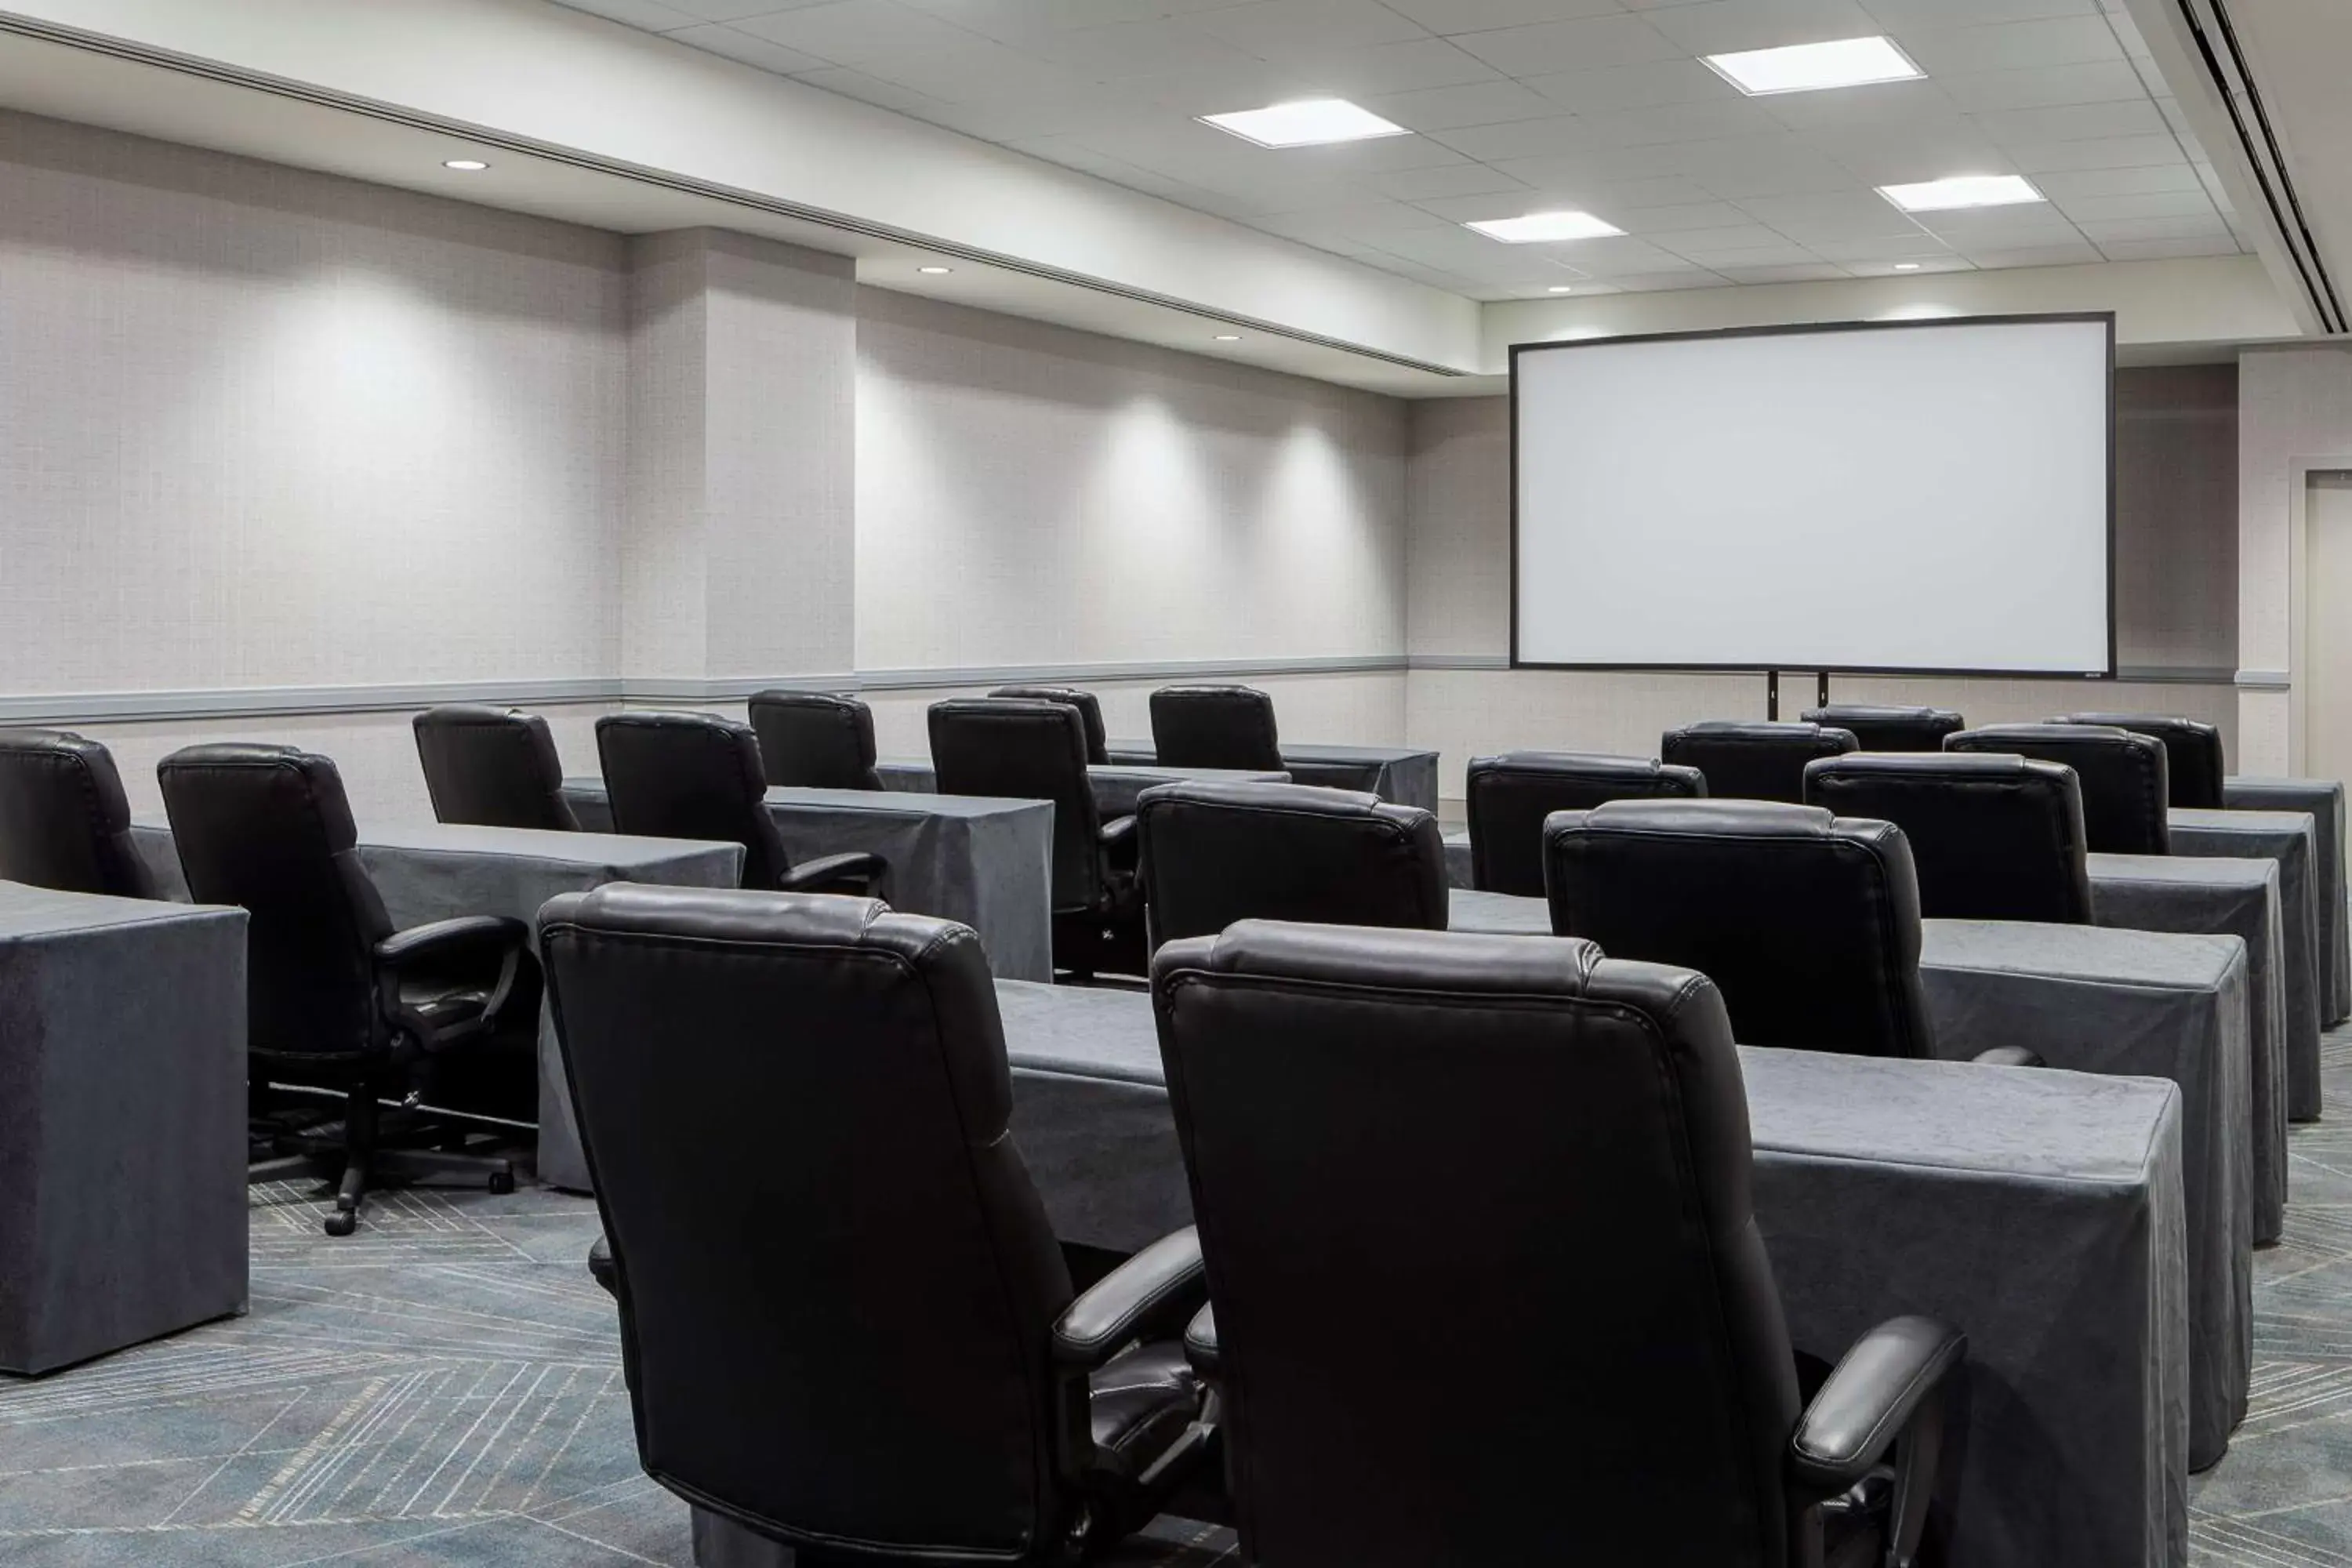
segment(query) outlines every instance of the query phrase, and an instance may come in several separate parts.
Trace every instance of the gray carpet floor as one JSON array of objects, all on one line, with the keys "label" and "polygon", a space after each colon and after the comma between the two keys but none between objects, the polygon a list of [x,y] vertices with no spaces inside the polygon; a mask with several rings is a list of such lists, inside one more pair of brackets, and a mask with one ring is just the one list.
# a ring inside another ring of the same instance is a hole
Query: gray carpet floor
[{"label": "gray carpet floor", "polygon": [[[319,1232],[320,1204],[306,1190],[255,1188],[251,1312],[41,1380],[0,1380],[0,1563],[13,1568],[293,1567],[331,1563],[427,1568],[594,1568],[632,1563],[690,1565],[687,1510],[638,1469],[611,1308],[580,1263],[597,1227],[591,1203],[549,1192],[411,1191],[373,1199],[359,1236],[339,1242]],[[2352,1563],[2352,1027],[2326,1042],[2326,1086],[2337,1120],[2294,1131],[2292,1199],[2284,1242],[2255,1256],[2256,1363],[2252,1410],[2222,1463],[2192,1481],[2192,1556],[2197,1568],[2308,1568]],[[1203,1568],[1232,1554],[1231,1532],[1166,1519],[1112,1557],[1118,1568]]]}]

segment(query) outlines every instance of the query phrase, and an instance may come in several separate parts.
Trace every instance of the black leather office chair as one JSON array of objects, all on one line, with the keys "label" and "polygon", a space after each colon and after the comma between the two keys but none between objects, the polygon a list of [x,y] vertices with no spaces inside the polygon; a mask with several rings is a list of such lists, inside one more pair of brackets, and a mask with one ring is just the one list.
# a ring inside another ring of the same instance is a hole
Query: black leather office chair
[{"label": "black leather office chair", "polygon": [[1215,933],[1245,918],[1444,930],[1449,916],[1443,840],[1435,817],[1424,809],[1383,804],[1374,795],[1287,784],[1187,781],[1147,788],[1139,798],[1137,816],[1150,943]]},{"label": "black leather office chair", "polygon": [[152,882],[131,841],[131,809],[108,748],[70,731],[46,730],[0,730],[0,879],[67,891],[142,899],[156,896]]},{"label": "black leather office chair", "polygon": [[1803,711],[1801,717],[1805,721],[1829,728],[1843,729],[1855,736],[1860,749],[1866,752],[1929,752],[1940,751],[1943,736],[1964,729],[1967,721],[1958,711],[1929,707],[1889,706],[1864,704],[1830,704]]},{"label": "black leather office chair", "polygon": [[[514,991],[528,933],[521,921],[492,916],[463,916],[395,932],[356,850],[356,832],[338,773],[331,759],[289,747],[231,743],[192,746],[163,758],[157,771],[179,858],[194,900],[247,910],[248,1047],[257,1078],[341,1090],[346,1098],[339,1151],[325,1157],[341,1169],[336,1211],[324,1221],[328,1235],[351,1235],[366,1189],[386,1178],[464,1177],[509,1192],[513,1181],[510,1163],[446,1151],[380,1147],[379,1101],[422,1089],[433,1058],[488,1040]],[[274,1179],[314,1169],[321,1156],[302,1152],[251,1166],[252,1180]]]},{"label": "black leather office chair", "polygon": [[2168,804],[2177,808],[2221,809],[2225,807],[2224,784],[2227,769],[2221,736],[2217,726],[2182,717],[2132,713],[2076,713],[2054,721],[2068,724],[2110,726],[2155,738],[2163,743],[2167,754]]},{"label": "black leather office chair", "polygon": [[1767,1251],[1751,1213],[1751,1151],[1742,1074],[1722,1001],[1702,974],[1608,958],[1588,942],[1251,923],[1160,950],[1151,976],[1167,1080],[1213,1297],[1186,1341],[1220,1394],[1243,1563],[1318,1568],[1422,1568],[1435,1564],[1849,1568],[1912,1563],[1967,1342],[1952,1327],[1901,1317],[1864,1333],[1807,1405]]},{"label": "black leather office chair", "polygon": [[413,725],[420,761],[437,820],[443,823],[577,832],[579,824],[562,793],[563,773],[551,732],[543,717],[519,710],[471,705],[445,705],[416,714]]},{"label": "black leather office chair", "polygon": [[769,689],[754,694],[748,701],[749,713],[768,785],[874,791],[883,788],[876,768],[877,750],[870,708],[857,698],[823,692]]},{"label": "black leather office chair", "polygon": [[1815,760],[1805,770],[1806,802],[1842,817],[1889,820],[1901,829],[1913,855],[1924,917],[2088,924],[2092,914],[2082,799],[2074,772],[2062,764],[1997,753],[1864,753]]},{"label": "black leather office chair", "polygon": [[1840,754],[1859,749],[1851,731],[1808,723],[1706,721],[1666,731],[1662,737],[1660,756],[1666,763],[1695,768],[1705,777],[1708,796],[1799,803],[1802,798],[1803,766],[1815,757]]},{"label": "black leather office chair", "polygon": [[880,890],[887,870],[884,859],[871,853],[846,851],[793,864],[765,804],[766,783],[757,740],[750,727],[701,713],[638,711],[608,715],[596,721],[598,747],[615,832],[619,834],[738,843],[747,849],[741,883],[745,888],[861,895]]},{"label": "black leather office chair", "polygon": [[1986,727],[1958,732],[1944,742],[1948,752],[2011,753],[2071,767],[2076,774],[2084,819],[2086,847],[2090,852],[2147,855],[2168,855],[2168,772],[2166,749],[2161,741],[2110,726],[2023,723]]},{"label": "black leather office chair", "polygon": [[1130,816],[1102,823],[1088,773],[1082,715],[1076,706],[1058,701],[990,698],[952,700],[932,704],[927,716],[938,788],[944,794],[1046,800],[1054,805],[1052,866],[1055,965],[1085,979],[1100,972],[1144,973],[1143,906],[1136,874],[1135,819]]},{"label": "black leather office chair", "polygon": [[989,694],[992,697],[1063,702],[1077,708],[1082,715],[1089,765],[1103,765],[1108,763],[1107,733],[1098,699],[1093,691],[1073,687],[1054,685],[1014,685],[997,688]]},{"label": "black leather office chair", "polygon": [[1521,752],[1473,759],[1467,769],[1466,813],[1472,855],[1473,888],[1518,896],[1543,896],[1541,826],[1553,811],[1590,808],[1620,798],[1696,798],[1707,795],[1706,782],[1696,769],[1632,757],[1559,752]]},{"label": "black leather office chair", "polygon": [[539,921],[572,1103],[606,1236],[596,1270],[615,1292],[641,1463],[684,1500],[801,1551],[800,1563],[1062,1563],[1147,1521],[1202,1447],[1202,1400],[1178,1338],[1206,1296],[1192,1229],[1161,1239],[1078,1297],[1008,1126],[1012,1088],[994,991],[979,940],[966,928],[852,899],[615,885],[551,900]]},{"label": "black leather office chair", "polygon": [[[1593,941],[1610,956],[1679,965],[1706,973],[1723,993],[1737,1039],[1746,1045],[1912,1058],[1934,1057],[1934,1033],[1919,973],[1921,942],[1919,892],[1909,847],[1901,830],[1888,822],[1834,818],[1824,810],[1777,802],[1622,801],[1551,817],[1544,835],[1552,931]],[[2034,1061],[2031,1052],[2001,1047],[1976,1058],[2011,1066]]]},{"label": "black leather office chair", "polygon": [[1242,685],[1183,685],[1160,688],[1150,694],[1150,708],[1157,762],[1163,766],[1265,771],[1283,770],[1273,702],[1267,693]]}]

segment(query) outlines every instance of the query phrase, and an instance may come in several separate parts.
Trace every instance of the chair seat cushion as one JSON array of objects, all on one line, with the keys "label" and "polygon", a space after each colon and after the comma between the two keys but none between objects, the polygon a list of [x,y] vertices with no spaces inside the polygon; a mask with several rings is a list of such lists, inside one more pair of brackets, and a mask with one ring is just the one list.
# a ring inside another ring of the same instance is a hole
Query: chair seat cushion
[{"label": "chair seat cushion", "polygon": [[437,1034],[480,1021],[486,1014],[492,994],[489,988],[432,976],[420,976],[402,981],[400,994],[403,1005],[419,1014]]},{"label": "chair seat cushion", "polygon": [[1123,1352],[1090,1375],[1091,1429],[1099,1464],[1131,1480],[1170,1447],[1191,1422],[1200,1405],[1199,1383],[1180,1342],[1144,1342]]}]

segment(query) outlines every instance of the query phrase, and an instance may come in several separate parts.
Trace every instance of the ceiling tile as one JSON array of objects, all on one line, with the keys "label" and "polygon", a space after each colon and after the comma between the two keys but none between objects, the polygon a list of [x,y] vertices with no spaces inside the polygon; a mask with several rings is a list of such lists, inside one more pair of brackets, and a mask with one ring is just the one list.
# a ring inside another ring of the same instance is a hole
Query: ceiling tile
[{"label": "ceiling tile", "polygon": [[1988,136],[2005,146],[2169,133],[2164,118],[2152,101],[2144,99],[2135,101],[2083,104],[2061,107],[1980,113],[1972,117]]},{"label": "ceiling tile", "polygon": [[1874,191],[1848,191],[1833,193],[1772,196],[1738,200],[1735,205],[1759,221],[1789,234],[1793,225],[1834,226],[1845,230],[1844,238],[1909,233],[1918,226]]},{"label": "ceiling tile", "polygon": [[2102,260],[2101,253],[2086,241],[2064,245],[2006,248],[1971,249],[1968,258],[1979,267],[1990,268],[2086,264]]},{"label": "ceiling tile", "polygon": [[1807,247],[1824,259],[1848,265],[1865,262],[1930,258],[1953,254],[1949,247],[1923,231],[1909,236],[1818,241],[1810,243]]},{"label": "ceiling tile", "polygon": [[1339,51],[1299,63],[1297,68],[1312,82],[1314,89],[1356,99],[1379,94],[1503,79],[1501,73],[1445,40],[1425,38]]},{"label": "ceiling tile", "polygon": [[1775,133],[1780,127],[1751,100],[1736,100],[1728,101],[1683,104],[1640,110],[1601,110],[1578,116],[1600,144],[1623,146],[1710,141],[1729,137]]},{"label": "ceiling tile", "polygon": [[2230,237],[2227,226],[2210,210],[2201,215],[2085,221],[2077,226],[2084,237],[2104,248],[2112,242],[2164,239],[2181,239]]},{"label": "ceiling tile", "polygon": [[824,68],[827,61],[724,25],[700,24],[671,31],[667,36],[678,42],[781,74],[792,74]]},{"label": "ceiling tile", "polygon": [[1691,243],[1693,236],[1662,236],[1659,242],[1666,248],[1694,263],[1710,268],[1796,265],[1815,262],[1818,258],[1811,250],[1782,239],[1769,246],[1745,246],[1714,248]]},{"label": "ceiling tile", "polygon": [[1766,284],[1843,279],[1850,275],[1843,268],[1827,262],[1809,261],[1796,264],[1750,266],[1723,263],[1713,268],[1719,276],[1735,284]]},{"label": "ceiling tile", "polygon": [[2113,61],[1970,73],[1937,79],[1951,100],[1965,111],[1979,112],[2144,100],[2147,94],[2136,71],[2126,61]]},{"label": "ceiling tile", "polygon": [[2045,171],[2033,176],[2035,184],[2048,196],[2063,205],[2072,198],[2168,192],[2194,192],[2201,189],[2199,170],[2184,163],[2136,168]]},{"label": "ceiling tile", "polygon": [[1831,91],[1774,95],[1756,100],[1780,126],[1796,131],[1832,130],[1912,123],[1948,123],[1958,119],[1960,111],[1934,79],[1874,84]]},{"label": "ceiling tile", "polygon": [[876,58],[963,46],[993,47],[979,36],[893,0],[833,0],[829,3],[742,18],[734,25],[745,32],[839,65],[858,65]]},{"label": "ceiling tile", "polygon": [[1622,10],[1616,0],[1384,0],[1390,8],[1417,22],[1427,30],[1442,36],[1488,30],[1559,20],[1615,14]]},{"label": "ceiling tile", "polygon": [[2011,142],[2003,148],[2018,170],[2030,175],[2056,171],[2173,165],[2186,166],[2188,162],[2177,140],[2168,134],[2041,142]]},{"label": "ceiling tile", "polygon": [[667,8],[686,12],[700,21],[716,22],[732,21],[750,16],[767,15],[827,2],[824,0],[661,0]]},{"label": "ceiling tile", "polygon": [[2200,216],[2219,218],[2213,205],[2200,186],[2186,190],[2147,192],[2111,195],[2069,196],[2055,203],[2069,219],[2081,223],[2147,218]]},{"label": "ceiling tile", "polygon": [[[1697,202],[1673,205],[1613,209],[1610,219],[1628,232],[1639,236],[1711,232],[1745,231],[1753,228],[1746,213],[1725,202]],[[1779,237],[1768,229],[1756,229],[1763,237],[1754,243],[1778,243]]]},{"label": "ceiling tile", "polygon": [[1179,21],[1156,20],[1065,30],[1020,41],[1019,49],[1094,79],[1138,76],[1157,76],[1177,71],[1226,71],[1243,68],[1256,57]]},{"label": "ceiling tile", "polygon": [[[2066,16],[2096,16],[2101,9],[2095,0],[1964,0],[1967,16],[1984,24]],[[1963,8],[1953,0],[1863,0],[1868,10],[1889,32],[1900,33],[1906,29],[1949,26],[1954,12]]]},{"label": "ceiling tile", "polygon": [[[604,16],[644,30],[661,31],[693,26],[706,18],[679,7],[657,3],[654,0],[555,0],[568,8]],[[764,8],[762,5],[752,4],[748,9]]]},{"label": "ceiling tile", "polygon": [[1527,120],[1486,126],[1458,128],[1433,133],[1432,139],[1481,162],[1557,155],[1579,152],[1599,144],[1591,128],[1575,116],[1558,116],[1538,120]]},{"label": "ceiling tile", "polygon": [[1856,178],[1791,132],[1777,135],[1677,145],[1666,150],[1679,159],[1683,172],[1717,196],[1730,200],[1855,191]]},{"label": "ceiling tile", "polygon": [[1524,85],[1565,108],[1579,113],[1608,109],[1657,108],[1689,103],[1739,101],[1742,97],[1728,81],[1695,59],[1673,59],[1633,64],[1601,69],[1575,70],[1524,79]]},{"label": "ceiling tile", "polygon": [[1251,54],[1271,58],[1324,56],[1339,49],[1423,39],[1429,34],[1412,21],[1374,0],[1255,0],[1252,3],[1227,6],[1192,16],[1191,24]]},{"label": "ceiling tile", "polygon": [[1507,80],[1491,80],[1375,96],[1365,100],[1362,106],[1401,125],[1423,132],[1557,116],[1561,107],[1523,85]]},{"label": "ceiling tile", "polygon": [[2125,59],[2125,52],[2103,16],[2093,15],[1984,26],[1905,29],[1896,42],[1914,61],[1933,77]]},{"label": "ceiling tile", "polygon": [[1664,271],[1652,273],[1618,275],[1608,279],[1620,292],[1649,292],[1718,287],[1725,281],[1720,276],[1708,270],[1694,268],[1686,270]]},{"label": "ceiling tile", "polygon": [[1528,186],[1487,165],[1465,163],[1449,166],[1396,171],[1375,174],[1370,181],[1371,185],[1391,198],[1414,202],[1448,197],[1527,192]]},{"label": "ceiling tile", "polygon": [[1511,76],[1522,78],[1685,58],[1685,51],[1652,27],[1643,16],[1622,15],[1524,26],[1465,35],[1453,40],[1460,47]]},{"label": "ceiling tile", "polygon": [[1873,35],[1885,31],[1855,0],[1706,0],[1703,3],[1671,5],[1642,13],[1657,30],[1694,56],[1765,48]]},{"label": "ceiling tile", "polygon": [[2127,11],[2108,10],[2104,17],[2127,55],[2136,58],[2146,58],[2150,52],[2134,19]]},{"label": "ceiling tile", "polygon": [[1857,185],[1874,186],[1958,175],[2015,173],[2011,158],[1961,121],[1930,127],[1901,126],[1814,133],[1803,138],[1807,144],[1850,173]]},{"label": "ceiling tile", "polygon": [[2107,259],[2118,261],[2165,259],[2240,254],[2240,248],[2234,238],[2225,234],[2221,236],[2179,239],[2111,240],[2100,242],[2099,247]]},{"label": "ceiling tile", "polygon": [[1688,269],[1692,265],[1657,244],[1630,236],[1576,241],[1560,247],[1526,247],[1550,251],[1572,265],[1597,277],[1614,279],[1624,274]]},{"label": "ceiling tile", "polygon": [[1919,258],[1901,262],[1887,260],[1854,260],[1843,264],[1844,269],[1852,276],[1869,277],[1961,272],[1976,269],[1975,264],[1968,258],[1957,254]]}]

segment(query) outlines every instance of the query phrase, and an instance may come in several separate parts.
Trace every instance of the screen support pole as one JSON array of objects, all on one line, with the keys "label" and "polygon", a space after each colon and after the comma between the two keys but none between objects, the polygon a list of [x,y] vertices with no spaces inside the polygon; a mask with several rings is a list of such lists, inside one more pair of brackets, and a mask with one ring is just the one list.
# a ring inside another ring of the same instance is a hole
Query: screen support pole
[{"label": "screen support pole", "polygon": [[1767,693],[1768,721],[1778,721],[1780,714],[1780,672],[1777,668],[1767,671]]},{"label": "screen support pole", "polygon": [[1817,671],[1817,698],[1815,707],[1823,708],[1828,707],[1830,700],[1830,674],[1827,670]]}]

